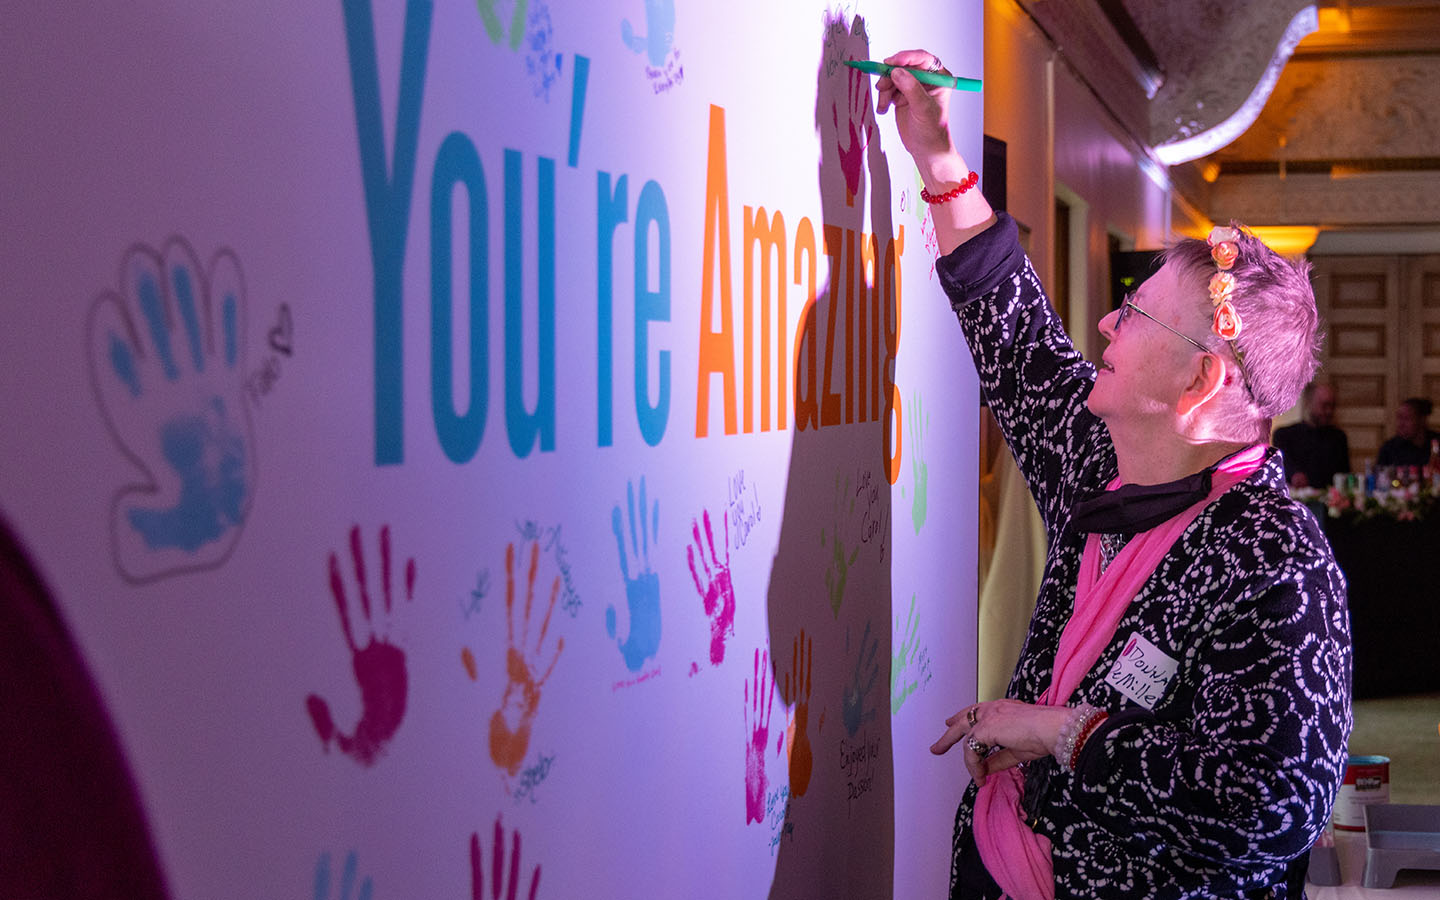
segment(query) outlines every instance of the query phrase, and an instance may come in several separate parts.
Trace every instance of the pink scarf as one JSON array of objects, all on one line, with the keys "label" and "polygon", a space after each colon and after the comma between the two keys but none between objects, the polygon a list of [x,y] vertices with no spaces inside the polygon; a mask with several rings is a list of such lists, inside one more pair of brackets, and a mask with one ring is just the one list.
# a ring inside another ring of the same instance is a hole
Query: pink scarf
[{"label": "pink scarf", "polygon": [[[1039,700],[1041,705],[1064,705],[1113,638],[1119,622],[1133,598],[1183,532],[1206,507],[1230,487],[1254,473],[1264,460],[1266,444],[1257,444],[1224,460],[1212,477],[1212,489],[1207,497],[1164,523],[1132,537],[1102,574],[1099,534],[1088,535],[1082,554],[1073,612],[1063,630],[1057,652],[1051,686]],[[1021,900],[1054,900],[1055,888],[1050,839],[1033,833],[1023,820],[1020,807],[1023,778],[1018,767],[991,774],[976,796],[973,826],[977,847],[987,870],[1007,896]],[[1120,485],[1118,477],[1106,487],[1111,491]]]}]

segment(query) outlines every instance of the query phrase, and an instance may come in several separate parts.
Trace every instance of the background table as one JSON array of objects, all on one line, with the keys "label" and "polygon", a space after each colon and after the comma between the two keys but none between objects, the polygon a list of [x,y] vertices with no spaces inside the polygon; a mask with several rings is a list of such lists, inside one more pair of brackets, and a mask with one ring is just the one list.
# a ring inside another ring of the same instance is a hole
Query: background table
[{"label": "background table", "polygon": [[1354,653],[1354,697],[1379,697],[1440,690],[1440,653],[1436,650],[1440,631],[1440,521],[1401,521],[1387,516],[1362,519],[1326,518],[1322,522],[1347,581]]}]

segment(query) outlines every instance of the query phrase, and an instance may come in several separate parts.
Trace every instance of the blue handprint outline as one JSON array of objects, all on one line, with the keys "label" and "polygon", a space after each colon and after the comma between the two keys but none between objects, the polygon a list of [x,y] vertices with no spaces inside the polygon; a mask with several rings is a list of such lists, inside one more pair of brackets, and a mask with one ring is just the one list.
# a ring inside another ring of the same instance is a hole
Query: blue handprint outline
[{"label": "blue handprint outline", "polygon": [[[865,709],[865,698],[875,686],[879,676],[879,663],[877,658],[879,639],[871,635],[871,624],[868,619],[857,650],[855,665],[850,685],[845,688],[842,700],[842,719],[848,735],[853,737],[864,723],[876,718],[875,708]],[[846,636],[846,652],[850,649],[850,633],[847,627]]]},{"label": "blue handprint outline", "polygon": [[244,393],[244,282],[237,257],[227,249],[219,250],[203,270],[193,249],[182,237],[172,237],[160,251],[143,244],[128,249],[121,266],[120,290],[103,292],[93,303],[86,328],[90,379],[105,423],[119,449],[140,469],[143,479],[120,487],[111,500],[112,551],[117,569],[127,581],[138,584],[181,572],[213,568],[225,562],[239,540],[254,494],[256,475],[254,440]]},{"label": "blue handprint outline", "polygon": [[[356,891],[356,881],[358,862],[356,852],[352,849],[347,855],[342,869],[338,895],[333,900],[370,900],[372,892],[372,879],[367,876],[361,880]],[[322,852],[316,863],[314,891],[314,900],[331,900],[331,872],[330,853]]]},{"label": "blue handprint outline", "polygon": [[629,613],[629,632],[624,640],[617,638],[617,614],[614,605],[606,606],[606,633],[616,640],[627,667],[631,672],[638,672],[647,660],[657,654],[661,636],[661,619],[659,578],[650,565],[648,544],[658,539],[658,500],[654,501],[649,520],[650,529],[647,535],[647,495],[645,478],[641,476],[639,489],[638,540],[636,494],[633,480],[627,482],[628,517],[631,552],[635,558],[637,573],[632,579],[622,526],[622,511],[618,504],[612,509],[611,524],[617,543],[621,573],[625,581],[627,605]]},{"label": "blue handprint outline", "polygon": [[637,35],[628,18],[621,21],[621,39],[631,51],[637,53],[645,52],[652,66],[658,68],[662,67],[673,44],[676,17],[674,0],[645,0],[647,31],[645,35]]}]

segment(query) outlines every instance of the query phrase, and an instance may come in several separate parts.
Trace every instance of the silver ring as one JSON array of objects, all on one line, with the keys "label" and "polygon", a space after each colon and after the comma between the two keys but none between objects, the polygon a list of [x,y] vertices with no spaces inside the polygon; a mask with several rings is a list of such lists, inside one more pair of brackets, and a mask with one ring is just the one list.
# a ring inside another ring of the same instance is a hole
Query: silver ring
[{"label": "silver ring", "polygon": [[987,755],[991,749],[989,746],[978,741],[972,737],[968,739],[967,746],[979,756],[983,757]]},{"label": "silver ring", "polygon": [[967,713],[967,720],[969,725],[973,727],[978,721],[978,714],[977,707],[971,707]]},{"label": "silver ring", "polygon": [[928,71],[933,72],[941,72],[944,68],[943,64],[938,57],[934,57],[931,63],[927,68]]}]

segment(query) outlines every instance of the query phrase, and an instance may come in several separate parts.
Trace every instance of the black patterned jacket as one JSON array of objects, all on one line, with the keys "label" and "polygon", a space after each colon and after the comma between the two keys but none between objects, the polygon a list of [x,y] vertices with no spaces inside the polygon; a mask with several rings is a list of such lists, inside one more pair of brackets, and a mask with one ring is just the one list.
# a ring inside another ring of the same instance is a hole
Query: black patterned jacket
[{"label": "black patterned jacket", "polygon": [[[1085,746],[1075,773],[1061,772],[1050,756],[1031,765],[1046,767],[1051,780],[1034,828],[1051,839],[1057,898],[1296,898],[1294,870],[1325,825],[1342,778],[1351,723],[1349,626],[1344,581],[1317,520],[1287,496],[1281,456],[1271,448],[1260,469],[1217,499],[1188,527],[1135,597],[1105,651],[1070,699],[1110,710],[1113,715]],[[1118,473],[1114,449],[1105,425],[1083,405],[1096,374],[1069,339],[1017,241],[1014,221],[1001,212],[999,223],[936,263],[974,357],[982,388],[1048,527],[1048,554],[1036,608],[1007,696],[1033,702],[1049,685],[1060,633],[1072,610],[1084,537],[1069,526],[1077,491],[1100,489]],[[1105,676],[1134,631],[1178,662],[1178,670],[1153,710],[1146,710],[1106,683]],[[956,858],[971,825],[976,788],[970,785],[956,814]]]}]

